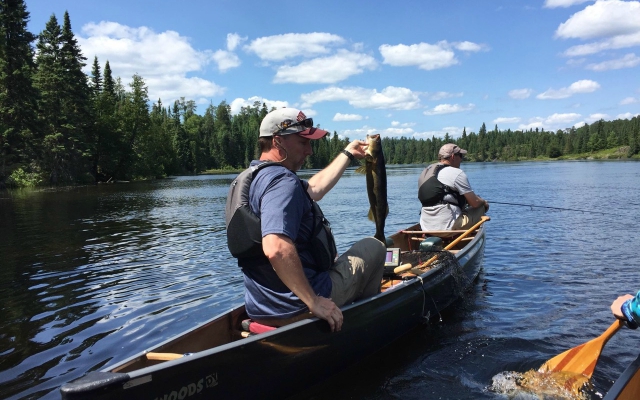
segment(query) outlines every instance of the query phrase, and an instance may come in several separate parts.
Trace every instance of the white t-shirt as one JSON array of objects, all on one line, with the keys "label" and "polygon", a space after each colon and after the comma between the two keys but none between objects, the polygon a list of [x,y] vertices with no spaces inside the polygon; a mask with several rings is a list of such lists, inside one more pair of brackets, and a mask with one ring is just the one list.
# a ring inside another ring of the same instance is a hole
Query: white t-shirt
[{"label": "white t-shirt", "polygon": [[[428,207],[421,207],[420,225],[422,230],[451,230],[456,219],[463,213],[459,206],[447,203],[448,204],[439,204]],[[453,189],[462,195],[473,191],[466,175],[461,169],[449,166],[442,169],[438,175],[438,181]],[[452,195],[445,195],[444,201],[455,201]],[[430,168],[438,164],[432,164],[426,168]]]}]

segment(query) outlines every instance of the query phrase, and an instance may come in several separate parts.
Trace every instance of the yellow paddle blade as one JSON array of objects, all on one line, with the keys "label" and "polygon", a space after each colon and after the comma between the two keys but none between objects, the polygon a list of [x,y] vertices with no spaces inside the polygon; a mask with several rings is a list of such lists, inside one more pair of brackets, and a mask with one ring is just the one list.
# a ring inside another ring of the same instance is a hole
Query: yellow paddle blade
[{"label": "yellow paddle blade", "polygon": [[625,323],[620,320],[616,320],[602,335],[592,340],[564,352],[547,361],[539,368],[538,372],[565,372],[573,374],[583,375],[588,378],[592,377],[598,359],[603,348],[607,342],[620,328]]}]

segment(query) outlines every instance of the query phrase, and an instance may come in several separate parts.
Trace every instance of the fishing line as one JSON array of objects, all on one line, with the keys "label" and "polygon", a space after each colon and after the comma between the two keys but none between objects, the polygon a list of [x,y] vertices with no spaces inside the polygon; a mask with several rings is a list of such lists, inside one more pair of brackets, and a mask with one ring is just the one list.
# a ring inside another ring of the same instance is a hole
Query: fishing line
[{"label": "fishing line", "polygon": [[500,202],[489,200],[486,201],[490,203],[506,205],[520,206],[534,208],[534,207],[538,208],[542,208],[558,210],[565,211],[571,211],[585,213],[590,213],[606,215],[613,215],[617,216],[620,214],[608,213],[599,211],[589,210],[584,210],[568,208],[555,207],[547,206],[543,206],[531,204],[524,204],[516,203]]}]

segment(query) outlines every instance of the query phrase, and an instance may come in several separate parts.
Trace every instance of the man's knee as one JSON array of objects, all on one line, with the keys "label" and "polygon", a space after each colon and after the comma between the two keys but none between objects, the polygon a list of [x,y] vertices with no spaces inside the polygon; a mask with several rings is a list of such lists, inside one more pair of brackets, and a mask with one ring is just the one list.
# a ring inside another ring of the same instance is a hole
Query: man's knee
[{"label": "man's knee", "polygon": [[381,265],[383,266],[386,255],[386,247],[383,243],[376,239],[372,237],[368,237],[361,240],[353,246],[359,245],[362,258],[371,266],[376,266]]}]

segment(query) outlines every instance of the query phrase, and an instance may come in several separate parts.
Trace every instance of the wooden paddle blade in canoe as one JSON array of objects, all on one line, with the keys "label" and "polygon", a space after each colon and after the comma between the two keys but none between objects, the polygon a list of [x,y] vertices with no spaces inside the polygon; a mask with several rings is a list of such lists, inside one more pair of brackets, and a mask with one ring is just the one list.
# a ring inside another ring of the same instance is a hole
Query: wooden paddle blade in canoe
[{"label": "wooden paddle blade in canoe", "polygon": [[592,375],[601,352],[607,342],[623,325],[625,321],[616,320],[603,334],[596,338],[564,352],[547,361],[539,368],[538,372],[569,372],[583,375],[590,379]]}]

